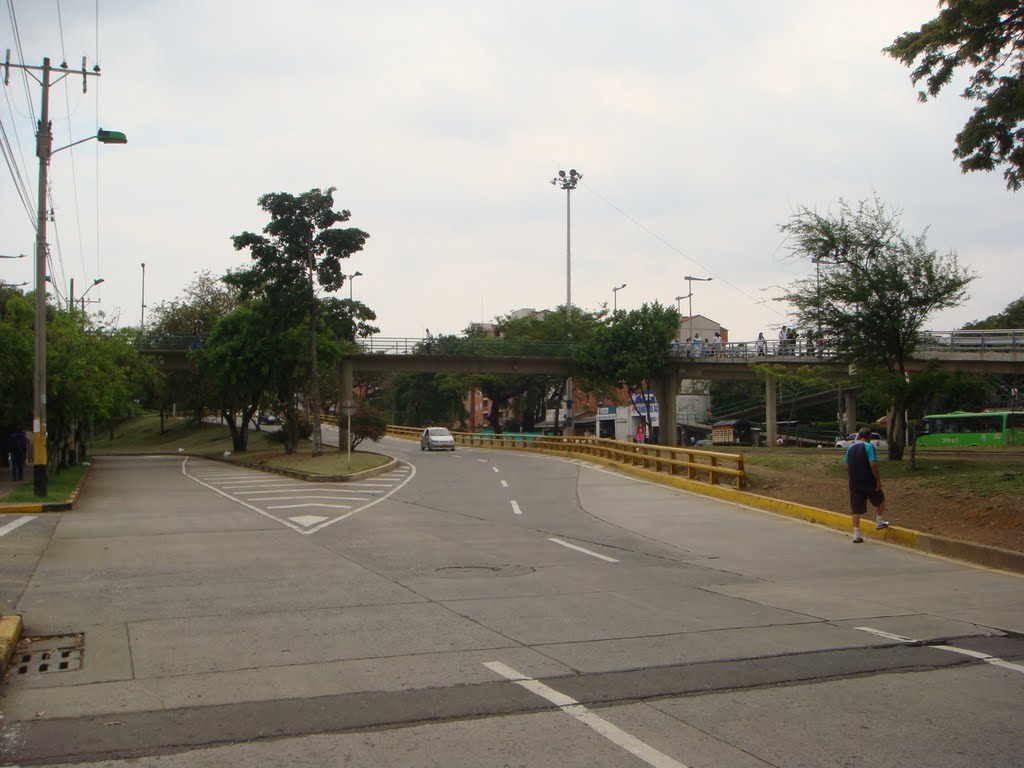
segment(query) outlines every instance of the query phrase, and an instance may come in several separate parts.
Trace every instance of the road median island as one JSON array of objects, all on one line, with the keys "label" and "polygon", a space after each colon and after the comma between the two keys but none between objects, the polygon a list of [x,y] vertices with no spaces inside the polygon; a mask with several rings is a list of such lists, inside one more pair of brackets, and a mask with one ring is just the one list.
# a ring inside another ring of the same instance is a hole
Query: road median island
[{"label": "road median island", "polygon": [[252,462],[238,461],[227,458],[215,456],[205,456],[199,458],[207,458],[240,467],[248,468],[310,482],[352,482],[374,477],[393,469],[400,463],[398,459],[381,454],[375,454],[386,461],[381,465],[358,471],[341,474],[324,474],[305,471],[292,467],[282,467],[262,462]]}]

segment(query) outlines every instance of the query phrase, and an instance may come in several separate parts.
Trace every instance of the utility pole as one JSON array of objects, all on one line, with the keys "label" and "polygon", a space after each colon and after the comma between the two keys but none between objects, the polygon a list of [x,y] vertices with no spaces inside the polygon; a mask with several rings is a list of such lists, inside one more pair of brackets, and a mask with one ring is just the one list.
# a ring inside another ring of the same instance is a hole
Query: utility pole
[{"label": "utility pole", "polygon": [[[35,251],[36,265],[34,376],[33,461],[33,487],[35,496],[44,498],[47,494],[46,403],[46,272],[47,253],[46,234],[47,173],[52,147],[52,133],[49,117],[50,58],[44,58],[42,70],[42,97],[40,119],[37,134],[37,156],[39,160],[36,246]],[[5,70],[5,85],[8,77]]]},{"label": "utility pole", "polygon": [[[11,63],[9,48],[3,66],[5,86],[9,84],[11,68],[22,70],[39,81],[42,91],[40,117],[36,136],[37,140],[36,154],[39,159],[38,192],[35,256],[36,262],[34,374],[33,379],[33,485],[35,497],[45,497],[47,493],[46,401],[46,276],[47,249],[46,236],[47,212],[47,171],[51,156],[58,151],[94,138],[103,143],[127,143],[123,133],[100,130],[95,135],[54,150],[52,146],[53,135],[49,117],[49,89],[71,74],[65,61],[57,68],[51,67],[50,58],[44,58],[41,67]],[[101,75],[98,65],[88,72],[84,56],[80,72],[83,80],[83,94],[87,89],[87,77]],[[51,73],[56,73],[56,77],[51,83]]]}]

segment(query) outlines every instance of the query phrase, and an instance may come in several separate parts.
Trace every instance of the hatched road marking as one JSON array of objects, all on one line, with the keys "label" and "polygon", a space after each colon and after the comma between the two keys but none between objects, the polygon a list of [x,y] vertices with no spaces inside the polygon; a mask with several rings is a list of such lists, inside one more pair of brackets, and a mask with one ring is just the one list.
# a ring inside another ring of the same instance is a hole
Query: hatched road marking
[{"label": "hatched road marking", "polygon": [[[218,464],[186,458],[182,464],[182,474],[201,485],[298,533],[305,535],[314,533],[370,507],[387,498],[407,483],[415,474],[415,467],[402,463],[399,468],[375,477],[373,482],[311,482],[283,477],[269,478],[259,470],[240,469],[228,472]],[[321,514],[298,514],[299,510],[317,510]],[[287,510],[296,511],[294,515],[288,514]],[[334,510],[333,514],[323,510]],[[282,504],[270,502],[291,502]]]}]

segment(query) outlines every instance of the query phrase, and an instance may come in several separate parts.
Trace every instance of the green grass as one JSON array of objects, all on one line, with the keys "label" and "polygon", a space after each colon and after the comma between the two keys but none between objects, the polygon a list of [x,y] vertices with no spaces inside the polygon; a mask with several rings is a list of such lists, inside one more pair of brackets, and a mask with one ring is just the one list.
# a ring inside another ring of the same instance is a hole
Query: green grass
[{"label": "green grass", "polygon": [[[158,415],[149,414],[127,420],[116,426],[111,437],[109,432],[97,432],[94,439],[88,446],[89,455],[176,453],[182,452],[194,455],[216,455],[232,449],[229,430],[226,425],[205,423],[197,424],[185,418],[164,418],[165,432],[160,434],[160,420]],[[250,428],[248,432],[248,450],[253,451],[281,451],[280,445],[269,440],[267,432],[259,432]]]},{"label": "green grass", "polygon": [[323,455],[315,458],[310,455],[311,443],[302,446],[297,454],[285,454],[278,448],[276,452],[248,452],[244,454],[233,454],[229,460],[265,467],[305,472],[311,475],[334,476],[360,472],[382,466],[388,462],[391,458],[380,454],[356,451],[351,454],[351,466],[349,467],[346,452],[340,451],[333,447],[325,447]]},{"label": "green grass", "polygon": [[[886,451],[881,451],[878,464],[883,481],[899,483],[909,481],[919,482],[929,487],[942,489],[951,494],[967,492],[983,496],[1000,495],[1020,496],[1024,502],[1024,453],[1016,455],[984,456],[984,451],[975,456],[955,456],[917,453],[917,469],[911,468],[909,451],[905,452],[903,461],[888,461]],[[755,468],[760,466],[774,470],[835,478],[845,478],[844,451],[832,448],[815,449],[786,447],[774,448],[740,448],[747,467]]]},{"label": "green grass", "polygon": [[[232,452],[227,459],[234,463],[302,472],[322,476],[342,476],[382,466],[390,460],[388,456],[364,451],[352,451],[350,466],[347,453],[331,446],[325,446],[323,455],[316,457],[311,456],[312,442],[303,440],[296,454],[285,454],[281,444],[268,439],[270,433],[249,429],[248,434],[248,451],[240,453],[233,450],[228,426],[208,423],[198,424],[183,418],[165,418],[165,431],[161,435],[159,415],[146,415],[125,421],[114,429],[112,439],[109,432],[98,433],[88,447],[89,456],[125,454],[180,454],[222,458],[225,451]],[[35,497],[31,481],[22,484],[1,500],[12,503],[68,502],[88,468],[82,465],[63,471],[48,478],[48,495],[44,498]]]},{"label": "green grass", "polygon": [[35,496],[30,466],[26,468],[26,481],[17,486],[2,499],[4,502],[25,504],[34,503],[60,503],[67,502],[78,486],[88,469],[87,465],[75,465],[56,474],[49,474],[47,478],[47,494],[44,498]]},{"label": "green grass", "polygon": [[934,487],[942,488],[951,495],[969,492],[984,496],[1008,495],[1024,497],[1024,462],[1019,458],[1001,458],[977,459],[969,457],[943,457],[918,455],[917,460],[917,469],[911,469],[908,459],[903,462],[902,473],[905,477],[924,481]]}]

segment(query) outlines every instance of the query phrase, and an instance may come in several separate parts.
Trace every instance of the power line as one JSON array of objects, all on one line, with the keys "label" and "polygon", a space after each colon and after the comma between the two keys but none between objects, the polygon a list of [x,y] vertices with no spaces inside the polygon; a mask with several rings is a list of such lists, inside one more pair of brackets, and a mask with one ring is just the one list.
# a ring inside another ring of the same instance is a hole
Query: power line
[{"label": "power line", "polygon": [[14,184],[15,190],[25,210],[31,225],[35,229],[36,224],[30,200],[30,195],[27,186],[18,166],[8,139],[7,132],[1,120],[0,122],[0,152],[3,156]]},{"label": "power line", "polygon": [[[599,193],[588,184],[581,184],[603,202],[640,228],[659,242],[680,256],[748,298],[757,303],[758,299],[709,268],[683,252],[678,248]],[[769,306],[769,310],[783,318],[787,316]]]},{"label": "power line", "polygon": [[[25,58],[20,36],[20,32],[14,7],[13,0],[8,0],[8,7],[15,43],[20,61],[25,61]],[[29,80],[29,71],[22,69],[22,79],[26,96],[26,100],[33,125],[37,122],[32,101]]]},{"label": "power line", "polygon": [[[76,165],[74,148],[72,146],[70,156],[72,175],[72,186],[74,202],[75,218],[77,228],[79,251],[83,277],[88,274],[85,263],[84,242],[82,234],[80,204],[79,200]],[[71,125],[71,111],[69,90],[67,80],[64,80],[64,86],[69,142],[74,142]],[[66,63],[66,52],[64,42],[64,33],[62,20],[60,0],[57,0],[57,15],[62,54],[62,62]],[[60,249],[58,240],[58,254]]]}]

